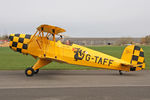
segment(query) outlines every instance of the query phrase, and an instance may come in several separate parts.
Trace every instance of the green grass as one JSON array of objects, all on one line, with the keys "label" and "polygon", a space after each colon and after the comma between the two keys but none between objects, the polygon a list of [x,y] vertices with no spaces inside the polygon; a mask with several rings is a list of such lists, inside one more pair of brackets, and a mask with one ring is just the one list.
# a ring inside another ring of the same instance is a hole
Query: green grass
[{"label": "green grass", "polygon": [[[33,65],[36,61],[32,56],[28,56],[18,53],[15,52],[10,49],[11,48],[5,47],[0,47],[0,70],[19,70],[24,69]],[[86,70],[94,69],[92,70],[97,69],[99,68],[86,67],[82,66],[72,65],[61,63],[53,62],[42,68],[43,69],[60,70],[81,70],[88,69]],[[92,47],[90,46],[89,48],[106,53],[107,54],[111,55],[115,57],[120,58],[122,53],[124,49],[124,46],[96,46]],[[143,50],[144,48],[146,63],[146,68],[149,69],[150,69],[150,46],[142,46]]]}]

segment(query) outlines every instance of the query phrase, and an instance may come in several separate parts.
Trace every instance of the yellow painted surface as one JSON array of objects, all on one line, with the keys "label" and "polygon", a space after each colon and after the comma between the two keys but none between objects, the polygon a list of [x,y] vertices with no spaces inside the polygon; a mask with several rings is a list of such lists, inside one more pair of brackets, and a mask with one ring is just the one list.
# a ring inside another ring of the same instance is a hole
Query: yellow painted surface
[{"label": "yellow painted surface", "polygon": [[[47,45],[43,45],[42,42],[37,43],[36,38],[29,44],[28,53],[32,55],[37,56],[40,58],[44,59],[49,58],[53,60],[65,62],[71,64],[73,64],[87,66],[95,67],[104,68],[110,69],[123,70],[129,71],[129,67],[121,67],[121,63],[125,63],[130,64],[122,60],[105,54],[94,50],[92,50],[88,48],[74,44],[71,46],[63,44],[59,41],[56,42],[48,40],[44,40],[46,44]],[[42,38],[38,38],[37,36],[37,40],[40,41],[42,41]],[[39,43],[40,45],[40,46],[38,45]],[[80,58],[75,58],[78,57]],[[45,37],[44,39],[46,39]],[[33,46],[34,44],[34,48]],[[44,48],[46,49],[43,49]]]},{"label": "yellow painted surface", "polygon": [[[31,36],[24,34],[20,34],[19,36],[15,36],[15,34],[12,34],[10,35],[12,39],[10,42],[10,46],[12,49],[21,53],[28,54],[32,55],[34,58],[39,58],[39,59],[35,65],[33,67],[34,70],[38,69],[48,64],[52,61],[64,62],[70,64],[80,65],[94,67],[110,69],[118,70],[129,71],[131,67],[136,67],[136,70],[140,70],[145,67],[144,57],[140,56],[143,54],[141,53],[144,53],[142,48],[136,47],[133,45],[127,46],[124,51],[122,56],[121,59],[105,54],[101,52],[96,51],[76,44],[68,45],[63,44],[59,41],[55,41],[55,34],[57,34],[61,32],[62,32],[66,31],[62,29],[57,27],[44,25],[43,27],[42,25],[36,29],[39,30],[32,36]],[[53,34],[53,39],[54,40],[50,40],[49,37],[52,34]],[[25,38],[23,40],[23,44],[22,42],[20,43],[21,38]],[[55,28],[55,30],[54,35],[53,32]],[[17,44],[13,43],[16,42],[17,42]],[[142,64],[138,64],[138,63],[142,63]],[[43,33],[46,32],[48,33]]]}]

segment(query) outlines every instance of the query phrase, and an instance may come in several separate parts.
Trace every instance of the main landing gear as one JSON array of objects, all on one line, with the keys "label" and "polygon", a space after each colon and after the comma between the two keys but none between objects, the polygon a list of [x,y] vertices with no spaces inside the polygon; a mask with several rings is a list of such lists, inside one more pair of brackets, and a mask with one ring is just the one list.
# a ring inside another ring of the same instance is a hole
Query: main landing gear
[{"label": "main landing gear", "polygon": [[119,74],[122,75],[123,75],[122,71],[120,70],[119,69]]},{"label": "main landing gear", "polygon": [[33,76],[33,75],[38,73],[40,68],[50,63],[51,62],[53,62],[51,60],[43,59],[39,59],[35,64],[34,66],[30,67],[25,70],[25,75],[29,77]]},{"label": "main landing gear", "polygon": [[33,75],[38,73],[39,71],[39,69],[34,70],[32,67],[30,67],[25,70],[25,75],[30,77],[33,76]]}]

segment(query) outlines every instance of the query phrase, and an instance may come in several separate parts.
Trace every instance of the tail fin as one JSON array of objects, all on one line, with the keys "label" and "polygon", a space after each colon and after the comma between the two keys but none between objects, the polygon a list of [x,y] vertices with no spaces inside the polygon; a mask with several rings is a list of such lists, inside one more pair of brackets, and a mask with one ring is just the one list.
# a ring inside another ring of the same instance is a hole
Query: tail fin
[{"label": "tail fin", "polygon": [[[138,46],[132,45],[130,45],[126,47],[123,52],[122,55],[121,59],[133,65],[133,67],[140,67],[141,69],[145,69],[145,64],[144,53],[143,49]],[[131,69],[130,69],[131,71],[133,70]]]}]

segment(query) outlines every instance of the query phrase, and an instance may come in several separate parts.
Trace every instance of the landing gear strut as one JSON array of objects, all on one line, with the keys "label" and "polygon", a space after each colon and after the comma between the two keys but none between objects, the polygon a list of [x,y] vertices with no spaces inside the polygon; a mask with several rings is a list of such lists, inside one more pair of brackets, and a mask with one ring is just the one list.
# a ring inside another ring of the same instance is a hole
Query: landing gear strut
[{"label": "landing gear strut", "polygon": [[120,70],[119,69],[119,74],[122,75],[123,75],[122,71]]},{"label": "landing gear strut", "polygon": [[51,60],[43,59],[39,59],[35,64],[35,65],[26,69],[25,72],[26,76],[30,76],[29,77],[33,76],[33,75],[38,73],[40,68],[52,62]]},{"label": "landing gear strut", "polygon": [[36,69],[34,72],[34,74],[37,74],[39,71],[39,69]]}]

